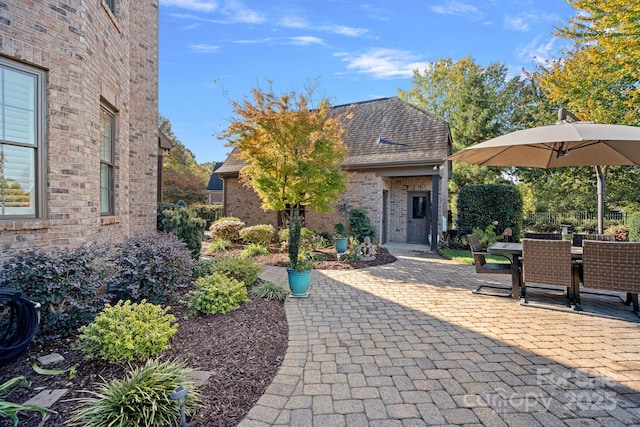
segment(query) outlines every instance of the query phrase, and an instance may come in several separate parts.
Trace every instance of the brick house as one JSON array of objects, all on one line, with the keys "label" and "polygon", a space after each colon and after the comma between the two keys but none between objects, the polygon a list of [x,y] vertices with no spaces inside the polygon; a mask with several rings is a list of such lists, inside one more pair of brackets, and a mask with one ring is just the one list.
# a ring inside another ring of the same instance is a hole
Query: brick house
[{"label": "brick house", "polygon": [[[334,223],[348,224],[348,210],[352,208],[365,208],[377,231],[376,240],[379,244],[388,242],[426,244],[430,242],[432,249],[436,247],[439,234],[447,217],[449,163],[445,159],[451,152],[451,136],[447,123],[396,97],[380,99],[333,107],[331,114],[342,115],[350,111],[354,117],[346,123],[345,143],[349,151],[342,166],[348,174],[347,189],[331,213],[304,212],[305,225],[311,229],[332,233]],[[243,187],[237,178],[244,163],[230,155],[216,172],[224,181],[224,215],[238,217],[249,225],[268,224],[278,227],[278,212],[263,212],[259,197],[252,189]]]},{"label": "brick house", "polygon": [[223,181],[215,172],[222,166],[223,162],[214,162],[214,163],[206,189],[208,196],[208,203],[211,205],[221,205],[223,202]]},{"label": "brick house", "polygon": [[17,250],[35,247],[71,247],[90,242],[117,242],[128,236],[156,231],[156,215],[159,144],[158,117],[158,0],[74,0],[57,2],[9,1],[0,6],[0,123],[0,240],[2,259]]}]

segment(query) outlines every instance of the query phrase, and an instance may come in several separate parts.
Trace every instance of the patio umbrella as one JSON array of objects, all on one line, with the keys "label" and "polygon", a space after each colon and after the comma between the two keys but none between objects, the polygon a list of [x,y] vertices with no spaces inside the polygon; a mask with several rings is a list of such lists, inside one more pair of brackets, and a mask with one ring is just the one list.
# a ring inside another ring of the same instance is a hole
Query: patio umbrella
[{"label": "patio umbrella", "polygon": [[491,139],[462,150],[448,157],[448,160],[464,161],[470,163],[487,166],[511,166],[549,168],[573,166],[595,166],[598,179],[598,225],[599,233],[603,233],[604,201],[604,175],[600,166],[607,165],[640,165],[640,127],[605,124],[565,120],[566,114],[570,114],[564,109],[559,109],[559,120],[556,124],[520,130]]}]

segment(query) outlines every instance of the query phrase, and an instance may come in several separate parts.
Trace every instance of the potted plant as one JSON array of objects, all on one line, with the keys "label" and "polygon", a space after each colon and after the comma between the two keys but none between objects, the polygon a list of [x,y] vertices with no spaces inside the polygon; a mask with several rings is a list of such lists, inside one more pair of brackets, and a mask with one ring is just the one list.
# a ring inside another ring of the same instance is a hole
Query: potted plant
[{"label": "potted plant", "polygon": [[348,238],[345,234],[345,227],[342,223],[338,223],[334,225],[334,234],[336,249],[339,258],[342,254],[346,252],[347,248]]},{"label": "potted plant", "polygon": [[308,296],[308,290],[310,282],[310,278],[313,262],[309,254],[305,251],[300,249],[301,219],[297,210],[289,223],[289,242],[288,246],[289,264],[289,268],[287,268],[288,277],[288,281],[292,296],[297,297],[304,297]]}]

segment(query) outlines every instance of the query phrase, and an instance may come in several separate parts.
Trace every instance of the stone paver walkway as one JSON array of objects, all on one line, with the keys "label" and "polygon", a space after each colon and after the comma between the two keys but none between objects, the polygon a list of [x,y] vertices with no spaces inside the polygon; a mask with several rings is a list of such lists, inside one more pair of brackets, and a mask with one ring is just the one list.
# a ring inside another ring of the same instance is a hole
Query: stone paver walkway
[{"label": "stone paver walkway", "polygon": [[[409,426],[440,425],[532,426],[640,426],[640,325],[628,307],[611,298],[604,304],[617,319],[580,315],[574,313],[521,306],[516,300],[470,293],[481,281],[509,285],[509,277],[476,274],[474,268],[389,245],[389,250],[400,259],[389,265],[354,271],[313,271],[310,298],[287,300],[285,305],[289,324],[289,347],[281,368],[266,392],[241,423],[242,427],[279,425],[328,427],[335,426]],[[281,268],[266,268],[262,277],[286,284],[286,271]],[[550,291],[539,291],[542,298],[555,298]],[[585,295],[582,300],[595,299],[599,297]]]}]

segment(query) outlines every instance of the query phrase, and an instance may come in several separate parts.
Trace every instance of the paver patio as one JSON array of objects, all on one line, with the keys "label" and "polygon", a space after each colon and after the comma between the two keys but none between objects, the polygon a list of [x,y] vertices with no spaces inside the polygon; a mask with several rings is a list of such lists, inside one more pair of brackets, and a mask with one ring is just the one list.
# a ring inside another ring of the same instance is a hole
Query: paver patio
[{"label": "paver patio", "polygon": [[[386,245],[399,260],[391,265],[348,271],[314,271],[309,299],[287,299],[286,308],[289,325],[289,346],[285,359],[272,384],[240,425],[244,427],[275,425],[310,426],[413,426],[436,425],[545,426],[619,426],[640,425],[640,324],[629,308],[612,298],[590,296],[594,309],[614,317],[608,318],[521,306],[516,300],[470,293],[482,282],[510,284],[510,276],[476,275],[474,267],[443,260],[438,257],[409,250],[407,245]],[[267,267],[261,277],[286,284],[286,269]],[[540,301],[563,298],[548,291],[539,291]]]}]

